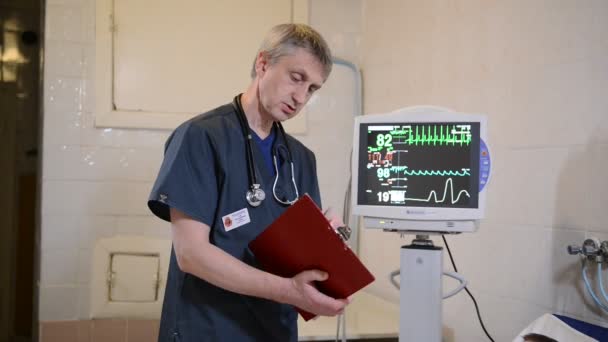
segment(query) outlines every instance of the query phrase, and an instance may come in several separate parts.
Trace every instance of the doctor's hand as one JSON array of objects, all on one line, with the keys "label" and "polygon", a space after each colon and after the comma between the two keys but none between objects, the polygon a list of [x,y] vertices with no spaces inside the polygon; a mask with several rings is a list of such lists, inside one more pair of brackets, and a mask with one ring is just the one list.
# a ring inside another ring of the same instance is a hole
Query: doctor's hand
[{"label": "doctor's hand", "polygon": [[334,299],[318,291],[314,285],[314,281],[325,281],[329,275],[325,272],[317,270],[308,270],[300,273],[290,279],[291,283],[291,287],[288,292],[286,302],[299,308],[317,315],[328,316],[334,316],[342,313],[349,301],[348,299]]}]

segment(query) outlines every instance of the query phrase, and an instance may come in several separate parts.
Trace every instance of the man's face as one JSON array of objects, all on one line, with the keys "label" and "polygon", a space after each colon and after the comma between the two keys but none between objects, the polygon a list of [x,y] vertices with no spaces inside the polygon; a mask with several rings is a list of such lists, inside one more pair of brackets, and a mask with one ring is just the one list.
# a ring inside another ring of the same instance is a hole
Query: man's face
[{"label": "man's face", "polygon": [[275,121],[283,121],[292,118],[303,108],[314,92],[320,88],[325,80],[323,73],[323,66],[314,55],[301,48],[296,48],[293,53],[281,57],[271,65],[264,56],[259,56],[256,65],[256,73],[259,80],[259,87],[260,113],[264,116]]}]

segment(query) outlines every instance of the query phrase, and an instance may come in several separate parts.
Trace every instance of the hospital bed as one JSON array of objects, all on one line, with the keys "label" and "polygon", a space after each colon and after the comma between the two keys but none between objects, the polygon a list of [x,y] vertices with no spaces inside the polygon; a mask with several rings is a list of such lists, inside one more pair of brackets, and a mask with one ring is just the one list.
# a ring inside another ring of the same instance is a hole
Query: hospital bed
[{"label": "hospital bed", "polygon": [[521,342],[525,341],[524,336],[531,334],[536,334],[548,337],[559,342],[601,342],[608,341],[608,328],[596,325],[566,316],[555,314],[545,314],[534,321],[519,334],[512,342]]}]

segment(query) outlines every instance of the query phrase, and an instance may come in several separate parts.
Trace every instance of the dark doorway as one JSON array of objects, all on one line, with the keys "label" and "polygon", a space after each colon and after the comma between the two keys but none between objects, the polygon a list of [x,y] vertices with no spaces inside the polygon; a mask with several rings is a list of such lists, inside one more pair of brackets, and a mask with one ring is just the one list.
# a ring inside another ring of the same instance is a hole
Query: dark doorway
[{"label": "dark doorway", "polygon": [[35,266],[37,258],[36,235],[38,219],[40,164],[38,151],[40,150],[41,94],[42,16],[43,2],[39,0],[0,0],[0,138],[2,142],[0,149],[0,190],[0,270],[0,341],[31,341],[36,339],[37,314],[36,275]]}]

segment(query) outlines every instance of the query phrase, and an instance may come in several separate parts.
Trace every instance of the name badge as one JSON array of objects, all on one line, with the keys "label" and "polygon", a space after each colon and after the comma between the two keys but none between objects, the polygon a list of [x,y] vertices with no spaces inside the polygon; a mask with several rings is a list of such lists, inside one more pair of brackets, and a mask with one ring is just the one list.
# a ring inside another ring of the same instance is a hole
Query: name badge
[{"label": "name badge", "polygon": [[227,215],[223,216],[222,220],[226,232],[244,225],[250,222],[250,218],[247,207]]}]

